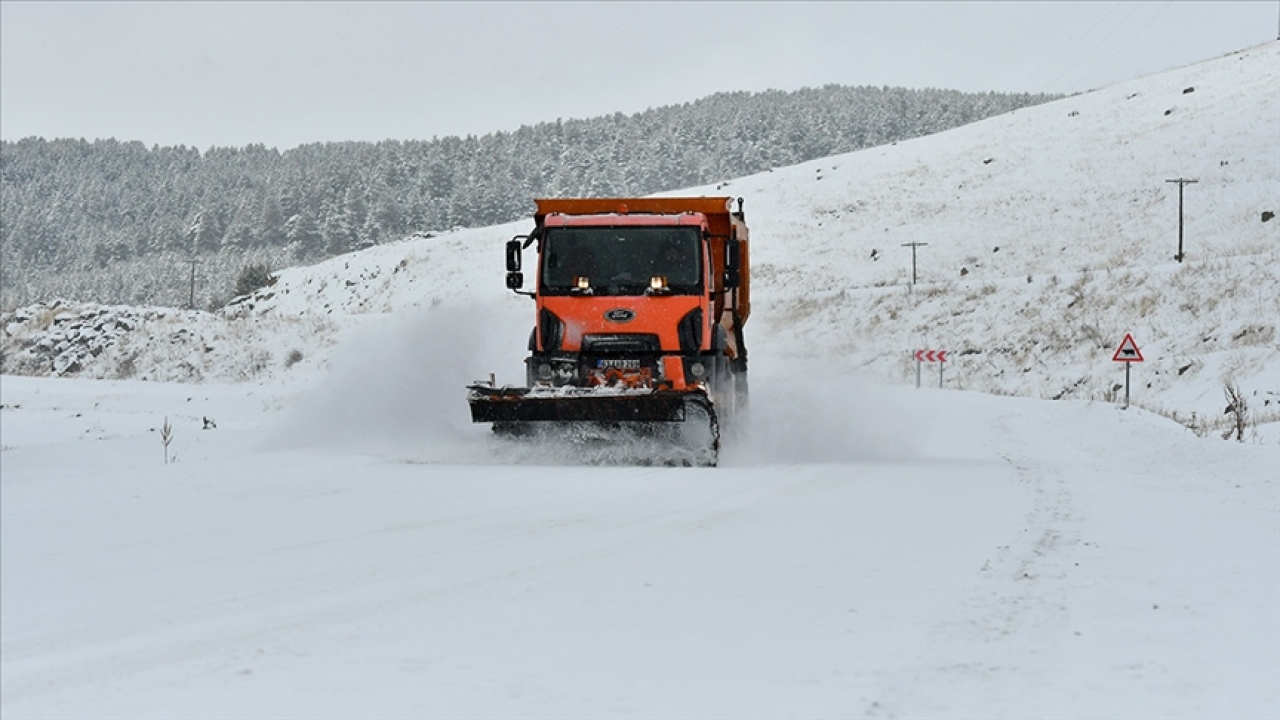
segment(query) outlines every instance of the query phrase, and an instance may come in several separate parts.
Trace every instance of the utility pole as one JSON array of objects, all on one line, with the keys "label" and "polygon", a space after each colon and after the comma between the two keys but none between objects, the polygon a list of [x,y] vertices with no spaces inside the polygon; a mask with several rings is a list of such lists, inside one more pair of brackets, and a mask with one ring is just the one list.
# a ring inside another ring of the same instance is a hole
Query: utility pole
[{"label": "utility pole", "polygon": [[196,265],[201,261],[193,259],[191,260],[183,261],[191,264],[190,285],[189,308],[193,309],[195,308],[194,301],[194,295],[195,277]]},{"label": "utility pole", "polygon": [[1177,183],[1179,188],[1178,225],[1178,252],[1173,258],[1180,263],[1184,260],[1183,243],[1183,190],[1185,185],[1197,183],[1198,179],[1189,179],[1180,178],[1165,180],[1169,183]]},{"label": "utility pole", "polygon": [[917,278],[917,247],[929,245],[928,243],[918,242],[912,242],[908,243],[903,243],[902,246],[907,247],[911,247],[912,253],[912,273],[911,288],[913,288]]}]

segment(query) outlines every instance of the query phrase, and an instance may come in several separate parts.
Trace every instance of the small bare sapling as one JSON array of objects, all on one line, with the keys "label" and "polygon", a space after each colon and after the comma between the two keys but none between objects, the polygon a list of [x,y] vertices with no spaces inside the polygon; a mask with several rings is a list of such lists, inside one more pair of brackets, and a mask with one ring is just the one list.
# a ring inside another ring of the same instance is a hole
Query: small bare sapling
[{"label": "small bare sapling", "polygon": [[1224,395],[1228,404],[1223,413],[1230,417],[1231,424],[1223,435],[1223,439],[1229,439],[1234,434],[1238,442],[1243,442],[1245,429],[1248,424],[1248,406],[1245,396],[1234,382],[1227,381],[1224,385]]},{"label": "small bare sapling", "polygon": [[161,430],[160,437],[164,452],[164,462],[166,465],[170,463],[169,452],[169,446],[172,440],[172,428],[166,415]]}]

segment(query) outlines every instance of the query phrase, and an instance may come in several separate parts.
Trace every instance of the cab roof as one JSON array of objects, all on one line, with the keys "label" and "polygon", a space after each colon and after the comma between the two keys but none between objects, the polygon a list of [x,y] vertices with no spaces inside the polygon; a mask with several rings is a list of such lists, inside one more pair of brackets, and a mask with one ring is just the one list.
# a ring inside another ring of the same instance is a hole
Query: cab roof
[{"label": "cab roof", "polygon": [[701,213],[687,212],[673,215],[665,214],[624,214],[618,213],[583,215],[566,215],[559,213],[548,214],[544,220],[544,226],[549,228],[564,227],[673,226],[705,227],[708,219]]}]

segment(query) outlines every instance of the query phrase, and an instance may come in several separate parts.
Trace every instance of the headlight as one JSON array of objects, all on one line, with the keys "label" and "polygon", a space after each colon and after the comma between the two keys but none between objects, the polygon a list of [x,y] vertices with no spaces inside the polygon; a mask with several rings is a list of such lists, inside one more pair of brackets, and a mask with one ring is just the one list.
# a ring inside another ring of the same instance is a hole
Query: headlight
[{"label": "headlight", "polygon": [[705,368],[703,364],[699,362],[695,362],[690,365],[690,373],[696,378],[701,378],[705,372]]},{"label": "headlight", "polygon": [[549,364],[539,364],[536,370],[537,376],[540,380],[547,381],[551,379],[553,373],[552,368]]}]

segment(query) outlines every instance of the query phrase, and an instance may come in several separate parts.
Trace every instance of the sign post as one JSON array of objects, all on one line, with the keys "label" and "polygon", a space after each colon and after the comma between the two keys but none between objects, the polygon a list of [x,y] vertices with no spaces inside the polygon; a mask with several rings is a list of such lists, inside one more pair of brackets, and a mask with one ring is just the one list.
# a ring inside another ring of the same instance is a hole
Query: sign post
[{"label": "sign post", "polygon": [[914,355],[917,362],[917,388],[920,388],[921,362],[939,362],[939,388],[943,387],[943,368],[946,360],[947,350],[917,350]]},{"label": "sign post", "polygon": [[1130,402],[1130,370],[1133,362],[1143,362],[1143,357],[1131,334],[1127,332],[1124,339],[1113,355],[1112,362],[1124,362],[1126,379],[1125,386],[1125,402],[1122,409],[1128,409]]}]

